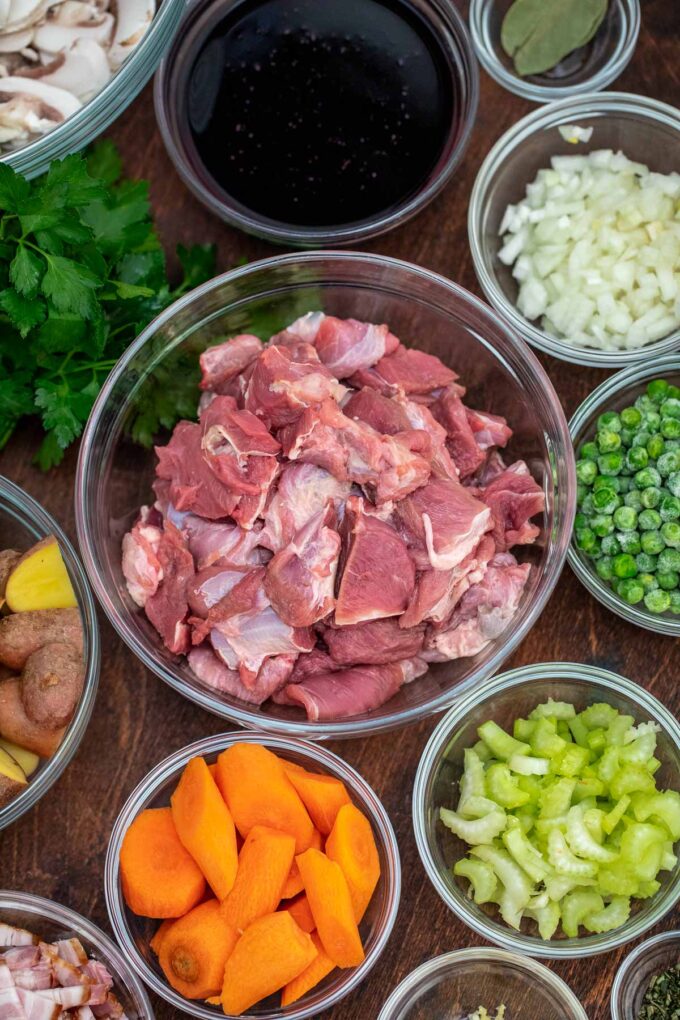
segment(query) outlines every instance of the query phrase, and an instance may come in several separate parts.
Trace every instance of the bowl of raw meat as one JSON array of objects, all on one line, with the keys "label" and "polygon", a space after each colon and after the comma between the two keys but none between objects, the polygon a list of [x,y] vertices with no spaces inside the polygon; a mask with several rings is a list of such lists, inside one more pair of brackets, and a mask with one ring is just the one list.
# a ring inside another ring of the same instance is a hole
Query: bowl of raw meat
[{"label": "bowl of raw meat", "polygon": [[[182,298],[145,330],[116,366],[96,403],[81,444],[76,490],[77,526],[86,569],[112,625],[145,665],[175,689],[210,711],[246,726],[318,737],[360,735],[401,725],[440,710],[497,670],[542,611],[563,566],[574,514],[574,458],[562,407],[542,367],[516,334],[475,297],[440,276],[407,263],[367,254],[310,252],[273,258],[228,272]],[[162,391],[169,409],[153,449],[143,450],[129,439],[149,431],[149,399]]]}]

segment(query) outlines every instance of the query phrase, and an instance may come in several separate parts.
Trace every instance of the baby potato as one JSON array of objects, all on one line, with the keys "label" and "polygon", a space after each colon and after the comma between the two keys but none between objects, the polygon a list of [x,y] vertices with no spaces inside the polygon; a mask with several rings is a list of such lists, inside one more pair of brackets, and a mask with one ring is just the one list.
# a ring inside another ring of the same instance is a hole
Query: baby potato
[{"label": "baby potato", "polygon": [[48,536],[26,551],[18,560],[7,578],[5,594],[7,605],[11,611],[17,613],[35,610],[63,609],[77,607],[77,600],[55,536]]},{"label": "baby potato", "polygon": [[83,688],[85,669],[82,656],[73,646],[62,643],[49,643],[32,653],[27,660],[22,675],[22,701],[27,715],[36,724],[52,729],[63,727],[69,723],[72,718]]}]

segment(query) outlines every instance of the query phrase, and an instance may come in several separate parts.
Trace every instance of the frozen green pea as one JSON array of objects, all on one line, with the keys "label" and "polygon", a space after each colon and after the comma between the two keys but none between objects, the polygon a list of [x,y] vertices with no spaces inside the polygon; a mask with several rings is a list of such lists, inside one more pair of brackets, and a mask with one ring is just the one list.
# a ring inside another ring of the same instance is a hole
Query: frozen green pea
[{"label": "frozen green pea", "polygon": [[603,429],[598,431],[597,438],[598,447],[602,453],[609,453],[620,449],[621,445],[621,438],[619,433],[609,429]]},{"label": "frozen green pea", "polygon": [[624,428],[635,429],[641,424],[642,416],[639,410],[632,406],[628,406],[620,411],[620,419]]},{"label": "frozen green pea", "polygon": [[655,574],[649,573],[642,573],[637,576],[636,580],[641,584],[645,592],[656,590],[659,586]]},{"label": "frozen green pea", "polygon": [[676,450],[667,450],[658,457],[656,467],[663,479],[673,473],[680,470],[680,451]]},{"label": "frozen green pea", "polygon": [[597,475],[592,485],[593,491],[596,492],[604,488],[612,490],[618,494],[621,490],[622,484],[624,480],[621,476],[609,476]]},{"label": "frozen green pea", "polygon": [[647,592],[644,597],[644,604],[649,611],[656,614],[660,614],[667,611],[670,606],[670,598],[669,593],[660,589]]},{"label": "frozen green pea", "polygon": [[674,521],[670,521],[663,524],[660,530],[660,533],[666,546],[673,548],[680,548],[680,523]]},{"label": "frozen green pea", "polygon": [[635,556],[641,551],[641,538],[637,531],[629,532],[617,532],[616,537],[622,552]]},{"label": "frozen green pea", "polygon": [[597,445],[594,441],[588,441],[582,445],[579,454],[581,459],[593,460],[595,461],[599,455],[599,449]]},{"label": "frozen green pea", "polygon": [[676,571],[657,571],[656,576],[661,589],[669,591],[677,588],[680,580],[680,574]]},{"label": "frozen green pea", "polygon": [[680,550],[674,548],[666,547],[659,554],[657,568],[659,572],[676,571],[680,571]]},{"label": "frozen green pea", "polygon": [[655,433],[659,430],[662,418],[661,414],[656,410],[643,412],[643,423],[644,427],[653,433]]},{"label": "frozen green pea", "polygon": [[635,429],[624,426],[621,431],[621,435],[622,445],[627,448],[631,446],[633,442],[634,437],[636,433]]},{"label": "frozen green pea", "polygon": [[638,528],[644,531],[657,531],[660,527],[662,523],[661,517],[657,510],[653,509],[643,509],[638,516]]},{"label": "frozen green pea", "polygon": [[601,538],[613,533],[615,528],[613,516],[609,514],[599,513],[591,517],[589,522],[589,526],[597,537]]},{"label": "frozen green pea", "polygon": [[615,411],[608,411],[603,413],[598,417],[597,424],[598,430],[602,430],[604,429],[619,432],[621,431],[622,425],[620,415]]},{"label": "frozen green pea", "polygon": [[666,481],[666,486],[671,494],[680,498],[680,470],[670,475]]},{"label": "frozen green pea", "polygon": [[617,593],[627,604],[635,605],[643,600],[645,593],[644,588],[637,578],[627,578],[620,581],[617,589]]},{"label": "frozen green pea", "polygon": [[622,553],[612,559],[612,567],[614,575],[619,578],[627,578],[634,577],[638,572],[634,557],[630,554]]},{"label": "frozen green pea", "polygon": [[585,497],[588,493],[588,488],[582,482],[577,482],[577,505],[581,505]]},{"label": "frozen green pea", "polygon": [[614,575],[613,574],[613,561],[611,556],[602,556],[596,561],[595,568],[598,575],[602,580],[610,581]]},{"label": "frozen green pea", "polygon": [[670,396],[661,403],[661,412],[662,416],[680,419],[680,399],[676,396]]},{"label": "frozen green pea", "polygon": [[637,569],[641,573],[653,573],[657,567],[658,557],[642,552],[641,552],[635,557]]},{"label": "frozen green pea", "polygon": [[635,399],[634,406],[644,415],[644,411],[654,410],[656,407],[656,403],[646,394],[641,394]]},{"label": "frozen green pea", "polygon": [[601,474],[614,476],[620,474],[624,465],[624,457],[620,450],[601,454],[598,458],[597,465]]},{"label": "frozen green pea", "polygon": [[673,521],[680,518],[680,498],[669,494],[663,495],[658,507],[659,514],[664,522]]},{"label": "frozen green pea", "polygon": [[588,525],[588,519],[586,515],[581,512],[576,512],[574,520],[574,529],[577,530],[584,528]]},{"label": "frozen green pea", "polygon": [[626,465],[631,471],[636,472],[646,467],[649,461],[649,455],[646,447],[637,446],[633,446],[626,452]]},{"label": "frozen green pea", "polygon": [[622,501],[618,494],[611,488],[603,488],[593,492],[593,504],[595,509],[601,513],[612,514],[620,506]]},{"label": "frozen green pea", "polygon": [[578,481],[586,485],[592,485],[597,475],[597,465],[595,461],[591,460],[579,460],[576,464],[576,473]]},{"label": "frozen green pea", "polygon": [[618,554],[622,551],[619,541],[615,535],[608,535],[602,538],[601,549],[602,553],[607,556],[614,556]]},{"label": "frozen green pea", "polygon": [[623,474],[612,478],[609,480],[619,482],[618,490],[619,494],[624,495],[631,489],[632,482],[632,478]]},{"label": "frozen green pea", "polygon": [[665,449],[665,442],[663,436],[659,433],[655,433],[649,439],[646,446],[646,451],[650,459],[655,460],[662,455]]},{"label": "frozen green pea", "polygon": [[613,521],[617,529],[624,531],[633,531],[636,527],[638,519],[638,513],[631,507],[624,505],[617,508],[613,514]]},{"label": "frozen green pea", "polygon": [[652,433],[646,430],[642,429],[637,432],[634,437],[632,444],[635,447],[646,447],[647,443],[651,437]]},{"label": "frozen green pea", "polygon": [[664,438],[674,440],[680,438],[680,419],[673,417],[665,417],[661,419],[660,430],[661,434]]},{"label": "frozen green pea", "polygon": [[588,492],[581,502],[581,508],[584,513],[588,515],[591,515],[596,511],[593,504],[592,493]]},{"label": "frozen green pea", "polygon": [[648,509],[655,509],[660,503],[663,495],[661,490],[658,486],[652,485],[641,490],[640,491],[641,507]]},{"label": "frozen green pea", "polygon": [[641,510],[643,507],[641,491],[635,488],[631,488],[624,496],[624,504],[629,507],[637,511]]},{"label": "frozen green pea", "polygon": [[670,595],[670,611],[676,614],[680,614],[680,591],[676,590],[669,593]]},{"label": "frozen green pea", "polygon": [[654,530],[642,532],[640,539],[641,550],[651,555],[656,555],[660,553],[666,548],[665,543],[661,535],[660,531]]},{"label": "frozen green pea", "polygon": [[636,473],[634,477],[636,485],[640,489],[644,489],[650,486],[660,486],[661,478],[658,471],[653,466],[648,466]]},{"label": "frozen green pea", "polygon": [[656,379],[649,382],[646,389],[650,399],[656,403],[661,403],[666,397],[668,392],[669,384],[666,379]]},{"label": "frozen green pea", "polygon": [[594,532],[591,528],[587,527],[579,530],[576,533],[576,544],[579,549],[584,552],[587,553],[593,549],[597,543],[597,538]]}]

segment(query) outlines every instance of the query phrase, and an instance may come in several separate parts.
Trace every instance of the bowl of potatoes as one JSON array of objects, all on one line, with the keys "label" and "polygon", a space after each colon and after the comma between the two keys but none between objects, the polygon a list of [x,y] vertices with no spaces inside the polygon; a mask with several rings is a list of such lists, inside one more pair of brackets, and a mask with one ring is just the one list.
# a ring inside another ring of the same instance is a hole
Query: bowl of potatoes
[{"label": "bowl of potatoes", "polygon": [[4,477],[0,477],[0,829],[16,820],[43,796],[71,760],[82,738],[93,709],[99,674],[99,637],[94,602],[82,567],[70,542],[55,520],[30,496]]}]

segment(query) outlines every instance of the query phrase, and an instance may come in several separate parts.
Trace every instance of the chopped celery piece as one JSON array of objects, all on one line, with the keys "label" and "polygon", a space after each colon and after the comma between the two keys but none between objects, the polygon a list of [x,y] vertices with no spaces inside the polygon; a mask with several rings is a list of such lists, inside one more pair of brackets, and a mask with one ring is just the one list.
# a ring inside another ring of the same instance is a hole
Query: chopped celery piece
[{"label": "chopped celery piece", "polygon": [[566,814],[549,819],[545,819],[539,818],[535,823],[536,836],[541,840],[547,841],[550,833],[553,829],[557,828],[563,831],[566,827]]},{"label": "chopped celery piece", "polygon": [[604,842],[605,835],[603,827],[603,820],[606,814],[602,810],[593,805],[592,807],[583,807],[583,819],[587,829],[593,838],[600,844]]},{"label": "chopped celery piece", "polygon": [[632,797],[633,813],[637,821],[644,822],[651,818],[656,821],[660,821],[665,825],[674,841],[680,839],[680,793],[674,790],[668,790],[652,794],[634,793]]},{"label": "chopped celery piece", "polygon": [[483,796],[473,796],[467,798],[461,809],[460,804],[458,813],[469,819],[481,818],[495,811],[498,812],[498,806],[496,802]]},{"label": "chopped celery piece", "polygon": [[616,717],[618,713],[614,707],[607,703],[594,703],[578,715],[584,725],[589,729],[607,727]]},{"label": "chopped celery piece", "polygon": [[620,853],[620,862],[628,867],[633,875],[639,880],[648,880],[655,879],[659,870],[666,840],[666,831],[657,826],[646,823],[632,823],[622,835]]},{"label": "chopped celery piece", "polygon": [[548,836],[548,860],[558,874],[573,877],[594,877],[597,873],[597,865],[591,861],[581,860],[574,855],[568,845],[564,834],[558,829],[553,829]]},{"label": "chopped celery piece", "polygon": [[602,823],[605,833],[610,834],[612,833],[623,817],[631,803],[631,799],[627,794],[619,799],[615,805],[605,816]]},{"label": "chopped celery piece", "polygon": [[599,760],[597,770],[599,779],[606,784],[610,783],[612,778],[619,769],[619,752],[618,748],[607,748]]},{"label": "chopped celery piece", "polygon": [[528,802],[530,798],[529,794],[521,790],[507,765],[499,762],[489,766],[486,772],[486,791],[489,797],[495,800],[497,804],[506,809],[512,809],[522,806]]},{"label": "chopped celery piece", "polygon": [[509,760],[508,765],[511,771],[515,772],[522,776],[547,775],[550,770],[550,762],[548,758],[540,758],[529,755],[513,755]]},{"label": "chopped celery piece", "polygon": [[528,742],[531,735],[535,727],[535,721],[519,718],[514,721],[513,728],[513,737],[521,742]]},{"label": "chopped celery piece", "polygon": [[589,731],[586,737],[586,746],[593,751],[602,751],[606,746],[606,731],[602,728],[596,728],[596,729]]},{"label": "chopped celery piece", "polygon": [[579,803],[587,798],[595,797],[596,798],[605,795],[605,787],[601,780],[594,777],[582,777],[578,778],[572,796],[573,803]]},{"label": "chopped celery piece", "polygon": [[609,746],[622,746],[625,742],[626,735],[630,730],[635,722],[633,716],[617,715],[610,723],[606,731],[606,744]]},{"label": "chopped celery piece", "polygon": [[484,741],[480,739],[471,748],[482,762],[486,762],[491,760],[493,756],[493,753]]},{"label": "chopped celery piece", "polygon": [[[529,794],[529,799],[528,804],[538,808],[543,792],[543,785],[540,779],[533,775],[527,775],[517,774],[517,783],[518,787]],[[523,757],[521,760],[530,760]]]},{"label": "chopped celery piece", "polygon": [[557,725],[556,730],[559,736],[568,743],[572,743],[572,736],[568,725],[565,720],[557,720]]},{"label": "chopped celery piece", "polygon": [[520,826],[516,819],[508,819],[508,825],[502,836],[502,840],[510,855],[515,861],[529,876],[535,883],[543,880],[550,874],[552,870],[539,851],[535,848],[522,831]]},{"label": "chopped celery piece", "polygon": [[644,764],[654,756],[657,741],[655,732],[647,731],[639,736],[632,742],[626,744],[620,749],[619,756],[621,762],[626,762]]},{"label": "chopped celery piece", "polygon": [[540,812],[540,818],[551,818],[566,814],[571,805],[571,800],[576,784],[576,780],[571,778],[561,778],[545,789]]},{"label": "chopped celery piece", "polygon": [[460,797],[458,807],[458,811],[464,814],[466,801],[472,796],[481,797],[485,796],[484,766],[482,761],[473,749],[465,749],[464,758],[463,773],[459,781]]},{"label": "chopped celery piece", "polygon": [[504,888],[500,905],[502,918],[513,927],[518,928],[522,914],[534,892],[530,879],[524,871],[516,863],[507,851],[488,846],[473,847],[472,853],[490,865]]},{"label": "chopped celery piece", "polygon": [[541,717],[537,722],[529,742],[532,754],[538,757],[545,757],[552,758],[560,754],[566,747],[566,741],[557,734],[555,725],[546,717]]},{"label": "chopped celery piece", "polygon": [[595,886],[595,878],[579,877],[580,876],[573,877],[561,875],[554,875],[547,878],[545,884],[548,895],[551,901],[559,902],[568,893],[575,889],[585,886]]},{"label": "chopped celery piece", "polygon": [[619,854],[599,844],[588,829],[585,822],[581,805],[572,807],[568,813],[567,819],[566,840],[571,851],[577,856],[589,861],[594,861],[604,863],[612,863]]},{"label": "chopped celery piece", "polygon": [[526,805],[523,807],[519,808],[514,812],[514,816],[518,821],[522,830],[526,834],[528,834],[534,826],[536,819],[536,815],[534,810],[530,805]]},{"label": "chopped celery piece", "polygon": [[672,871],[675,867],[677,863],[677,856],[670,850],[666,848],[662,854],[659,870],[662,871]]},{"label": "chopped celery piece", "polygon": [[596,890],[589,888],[577,889],[565,896],[562,901],[561,910],[562,927],[566,935],[570,937],[577,937],[579,927],[587,916],[603,910],[604,906],[603,898]]},{"label": "chopped celery piece", "polygon": [[574,744],[568,744],[553,762],[552,766],[553,770],[557,775],[569,777],[574,777],[579,775],[584,767],[589,763],[591,754],[589,750]]},{"label": "chopped celery piece", "polygon": [[574,741],[577,745],[584,747],[588,746],[587,743],[588,730],[580,717],[581,716],[575,716],[568,721],[568,725]]},{"label": "chopped celery piece", "polygon": [[654,757],[646,763],[646,767],[652,777],[658,770],[662,765],[661,761]]},{"label": "chopped celery piece", "polygon": [[598,874],[597,885],[603,896],[619,895],[624,896],[637,896],[638,880],[631,874],[630,869],[623,863],[618,861],[612,866],[600,869]]},{"label": "chopped celery piece", "polygon": [[626,922],[630,915],[630,898],[625,896],[615,896],[608,904],[601,909],[588,914],[582,919],[582,924],[588,931],[600,934],[613,930]]},{"label": "chopped celery piece", "polygon": [[641,881],[638,885],[635,895],[640,898],[650,898],[656,894],[661,887],[660,883],[656,880],[650,881]]},{"label": "chopped celery piece", "polygon": [[554,701],[548,698],[548,701],[535,707],[529,715],[529,720],[539,719],[546,716],[553,717],[558,720],[569,720],[575,717],[576,713],[573,705],[569,703]]},{"label": "chopped celery piece", "polygon": [[610,782],[610,791],[612,796],[617,799],[627,794],[635,792],[651,792],[655,790],[655,781],[644,766],[633,764],[626,764],[613,775]]},{"label": "chopped celery piece", "polygon": [[498,882],[493,869],[487,864],[480,860],[474,860],[467,857],[456,862],[453,869],[454,875],[470,879],[474,901],[478,904],[490,902],[497,889]]},{"label": "chopped celery piece", "polygon": [[506,814],[499,809],[481,818],[470,820],[448,809],[441,807],[440,812],[440,818],[444,825],[460,838],[473,846],[490,843],[502,832],[506,824]]},{"label": "chopped celery piece", "polygon": [[530,754],[530,748],[528,744],[516,740],[490,719],[478,728],[478,735],[488,747],[494,756],[503,760],[507,760],[515,754]]},{"label": "chopped celery piece", "polygon": [[545,906],[530,908],[527,912],[534,918],[537,923],[540,937],[546,941],[552,938],[559,925],[561,914],[560,907],[557,902],[549,900]]}]

